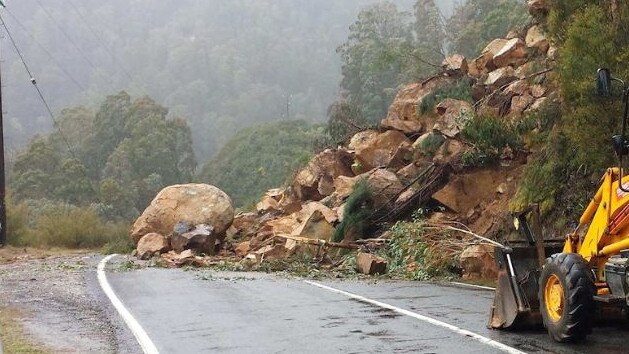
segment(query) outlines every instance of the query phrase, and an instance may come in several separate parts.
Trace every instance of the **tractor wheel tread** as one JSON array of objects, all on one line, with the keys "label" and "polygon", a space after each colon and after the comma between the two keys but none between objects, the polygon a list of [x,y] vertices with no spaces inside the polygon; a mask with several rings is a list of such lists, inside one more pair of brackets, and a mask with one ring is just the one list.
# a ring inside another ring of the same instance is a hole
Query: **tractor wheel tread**
[{"label": "tractor wheel tread", "polygon": [[[545,260],[545,264],[540,277],[539,296],[543,321],[548,330],[550,336],[555,340],[561,342],[574,342],[582,340],[591,332],[594,308],[594,280],[589,267],[584,259],[578,254],[561,253],[553,255]],[[559,321],[555,322],[550,319],[545,303],[544,292],[546,281],[552,274],[560,279],[564,293],[564,310]]]}]

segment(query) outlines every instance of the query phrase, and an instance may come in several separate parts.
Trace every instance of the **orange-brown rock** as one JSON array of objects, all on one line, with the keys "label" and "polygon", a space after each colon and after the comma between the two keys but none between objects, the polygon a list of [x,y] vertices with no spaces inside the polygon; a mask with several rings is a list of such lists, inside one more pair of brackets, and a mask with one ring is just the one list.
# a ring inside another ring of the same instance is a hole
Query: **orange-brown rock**
[{"label": "orange-brown rock", "polygon": [[375,207],[378,208],[382,207],[394,202],[393,198],[403,190],[403,186],[396,174],[385,169],[377,169],[368,174],[367,182],[370,188]]},{"label": "orange-brown rock", "polygon": [[411,142],[402,132],[395,130],[390,130],[376,135],[355,149],[355,155],[356,159],[366,171],[375,168],[384,167],[388,167],[393,164],[399,164],[404,165],[404,151],[400,155],[400,150],[404,150],[410,153]]},{"label": "orange-brown rock", "polygon": [[272,234],[276,235],[279,234],[290,234],[301,224],[297,217],[296,213],[290,215],[281,217],[267,222],[266,226],[270,227]]},{"label": "orange-brown rock", "polygon": [[234,250],[237,257],[243,257],[247,255],[250,251],[251,247],[250,246],[250,241],[246,241],[238,244],[235,248],[235,250]]},{"label": "orange-brown rock", "polygon": [[496,68],[501,68],[507,66],[516,66],[520,65],[526,61],[527,55],[527,50],[525,42],[519,38],[514,38],[507,41],[501,49],[497,52],[495,54],[492,60]]},{"label": "orange-brown rock", "polygon": [[433,158],[433,162],[440,164],[450,164],[458,162],[466,149],[464,143],[458,140],[453,139],[449,139],[445,141],[445,142],[437,152]]},{"label": "orange-brown rock", "polygon": [[468,72],[468,65],[467,61],[465,57],[459,54],[455,54],[446,57],[442,63],[442,69],[450,75],[466,75]]},{"label": "orange-brown rock", "polygon": [[362,149],[366,147],[379,133],[374,130],[365,130],[355,134],[350,140],[348,145],[348,149],[353,150]]},{"label": "orange-brown rock", "polygon": [[540,98],[535,100],[530,106],[527,110],[527,112],[531,112],[538,111],[549,101],[548,97],[542,97]]},{"label": "orange-brown rock", "polygon": [[321,194],[321,192],[326,193],[330,191],[320,187],[320,182],[322,178],[327,178],[334,179],[340,176],[353,176],[354,174],[351,169],[353,159],[351,154],[344,150],[335,150],[329,149],[320,153],[313,158],[306,167],[300,170],[297,174],[292,185],[297,197],[301,200],[320,200],[326,196]]},{"label": "orange-brown rock", "polygon": [[504,93],[512,95],[522,95],[527,94],[530,90],[531,89],[527,81],[525,80],[516,80],[507,87],[504,91]]},{"label": "orange-brown rock", "polygon": [[528,94],[524,94],[526,95],[514,96],[512,99],[511,104],[511,108],[510,112],[514,115],[520,115],[535,101],[534,97]]},{"label": "orange-brown rock", "polygon": [[493,61],[494,56],[501,50],[508,41],[509,40],[503,39],[495,39],[486,46],[482,52],[480,56],[473,60],[469,65],[469,73],[474,77],[480,77],[487,73],[496,69],[496,66]]},{"label": "orange-brown rock", "polygon": [[232,225],[233,228],[239,231],[245,231],[250,229],[254,227],[258,219],[258,215],[255,213],[238,213],[234,218]]},{"label": "orange-brown rock", "polygon": [[497,276],[498,271],[495,259],[494,250],[494,246],[483,244],[478,245],[474,245],[467,248],[463,251],[460,257],[461,265],[463,269],[463,274],[464,278],[472,278],[495,279]]},{"label": "orange-brown rock", "polygon": [[302,208],[299,212],[295,214],[298,221],[303,221],[309,219],[314,212],[320,212],[328,223],[335,223],[338,219],[337,213],[330,208],[318,202],[309,202],[304,204]]},{"label": "orange-brown rock", "polygon": [[270,196],[266,195],[264,195],[261,200],[257,203],[256,207],[257,211],[262,212],[270,212],[277,211],[281,208],[279,208],[279,203],[277,200]]},{"label": "orange-brown rock", "polygon": [[170,250],[170,246],[168,240],[163,235],[155,233],[150,233],[143,236],[139,241],[136,248],[137,252],[137,257],[144,260],[151,258],[152,256],[161,254]]},{"label": "orange-brown rock", "polygon": [[[334,228],[321,211],[315,210],[310,214],[308,218],[303,221],[292,233],[293,236],[296,236],[314,239],[319,239],[327,241],[330,241],[334,232]],[[334,212],[334,219],[338,219],[338,216]]]},{"label": "orange-brown rock", "polygon": [[355,185],[361,177],[359,176],[353,177],[339,176],[334,182],[335,190],[339,198],[344,199],[348,197],[352,192]]},{"label": "orange-brown rock", "polygon": [[517,79],[514,68],[507,66],[495,70],[489,73],[488,77],[485,81],[485,86],[493,86],[494,88],[498,88],[511,82]]},{"label": "orange-brown rock", "polygon": [[401,181],[405,184],[410,183],[414,179],[419,176],[419,174],[431,163],[419,160],[409,164],[396,172],[396,174]]},{"label": "orange-brown rock", "polygon": [[257,262],[261,262],[264,260],[275,260],[282,259],[286,258],[289,254],[289,252],[284,245],[280,244],[274,245],[266,245],[252,253],[253,257]]},{"label": "orange-brown rock", "polygon": [[469,120],[473,119],[474,115],[474,110],[472,106],[469,102],[452,99],[445,99],[437,105],[436,110],[439,116],[433,127],[433,131],[437,131],[450,138],[454,138],[459,134],[461,130]]},{"label": "orange-brown rock", "polygon": [[527,32],[525,40],[526,46],[530,48],[535,48],[541,53],[545,54],[548,50],[550,45],[543,31],[540,26],[536,25],[531,27]]},{"label": "orange-brown rock", "polygon": [[156,197],[135,222],[132,229],[131,237],[136,244],[145,235],[152,232],[164,235],[169,235],[177,223],[184,221],[193,225],[204,224],[212,226],[216,235],[223,235],[233,221],[234,211],[230,198],[222,191],[216,187],[205,184],[186,184],[167,187],[160,191]]},{"label": "orange-brown rock", "polygon": [[543,97],[546,93],[546,88],[543,86],[538,84],[536,85],[531,86],[531,94],[533,97],[537,99]]},{"label": "orange-brown rock", "polygon": [[387,263],[385,259],[374,255],[369,253],[359,252],[356,257],[356,269],[361,273],[369,275],[381,274],[385,274],[387,270]]},{"label": "orange-brown rock", "polygon": [[412,83],[402,88],[398,93],[390,107],[387,116],[381,123],[381,128],[388,129],[398,130],[408,135],[420,133],[423,129],[423,125],[419,118],[419,113],[417,108],[422,99],[436,89],[444,86],[454,81],[452,77],[440,75],[432,77],[419,83]]}]

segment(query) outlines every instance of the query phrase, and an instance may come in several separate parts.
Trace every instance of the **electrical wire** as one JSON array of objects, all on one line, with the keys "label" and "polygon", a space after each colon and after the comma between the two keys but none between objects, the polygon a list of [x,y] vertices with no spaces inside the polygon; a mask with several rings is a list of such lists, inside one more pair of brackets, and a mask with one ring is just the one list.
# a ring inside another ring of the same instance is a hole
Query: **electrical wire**
[{"label": "electrical wire", "polygon": [[97,41],[102,47],[107,54],[109,54],[116,64],[127,78],[132,82],[133,82],[132,76],[122,63],[113,53],[113,51],[110,47],[106,45],[104,40],[90,24],[89,22],[83,14],[78,8],[71,0],[67,0],[67,1],[75,12],[79,15],[78,16],[84,24],[96,39]]},{"label": "electrical wire", "polygon": [[98,68],[94,64],[80,48],[76,43],[52,15],[43,5],[40,0],[36,0],[36,2],[40,8],[45,14],[55,25],[58,29],[81,56],[88,65],[96,72],[100,72],[107,81],[114,87],[117,85],[110,79],[108,75]]},{"label": "electrical wire", "polygon": [[46,100],[41,90],[38,85],[34,76],[27,63],[12,34],[1,15],[0,16],[0,23],[5,30],[9,39],[12,45],[19,57],[29,77],[30,82],[32,83],[38,95],[46,109],[53,123],[53,126],[57,128],[62,139],[67,147],[69,152],[74,159],[78,159],[77,158],[69,142],[69,141],[63,133],[59,124],[54,115],[50,106]]},{"label": "electrical wire", "polygon": [[38,45],[39,47],[49,58],[83,93],[86,90],[80,82],[66,69],[65,69],[55,57],[39,42],[37,40],[21,22],[8,8],[4,8],[4,11],[6,11],[15,23],[32,39],[34,43]]}]

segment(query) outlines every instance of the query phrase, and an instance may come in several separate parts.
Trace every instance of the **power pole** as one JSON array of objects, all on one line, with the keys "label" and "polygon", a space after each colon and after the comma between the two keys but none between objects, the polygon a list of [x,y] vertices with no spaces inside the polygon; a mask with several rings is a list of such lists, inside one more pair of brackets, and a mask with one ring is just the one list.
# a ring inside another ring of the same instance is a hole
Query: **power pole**
[{"label": "power pole", "polygon": [[[6,246],[7,240],[6,203],[5,175],[5,160],[4,143],[3,120],[2,91],[1,68],[0,69],[0,247]],[[4,8],[4,3],[0,0],[0,5]],[[0,64],[1,62],[1,53],[0,55]]]}]

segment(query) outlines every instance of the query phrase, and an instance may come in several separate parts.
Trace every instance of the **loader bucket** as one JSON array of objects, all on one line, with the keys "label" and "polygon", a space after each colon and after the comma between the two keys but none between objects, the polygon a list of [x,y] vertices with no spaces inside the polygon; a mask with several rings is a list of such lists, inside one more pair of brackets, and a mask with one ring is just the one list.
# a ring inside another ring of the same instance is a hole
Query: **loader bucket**
[{"label": "loader bucket", "polygon": [[539,222],[539,214],[537,206],[533,205],[522,212],[513,214],[515,220],[514,224],[519,231],[520,237],[509,242],[509,247],[496,248],[495,255],[498,268],[498,276],[494,301],[491,311],[488,327],[496,329],[510,329],[532,327],[542,324],[538,294],[538,281],[545,258],[550,255],[561,251],[563,244],[562,240],[544,240],[541,236],[541,228]]},{"label": "loader bucket", "polygon": [[496,259],[499,270],[494,301],[490,317],[489,328],[504,329],[530,327],[541,324],[541,315],[539,311],[539,302],[537,298],[539,271],[538,258],[535,246],[523,246],[507,250],[501,249],[496,249]]}]

